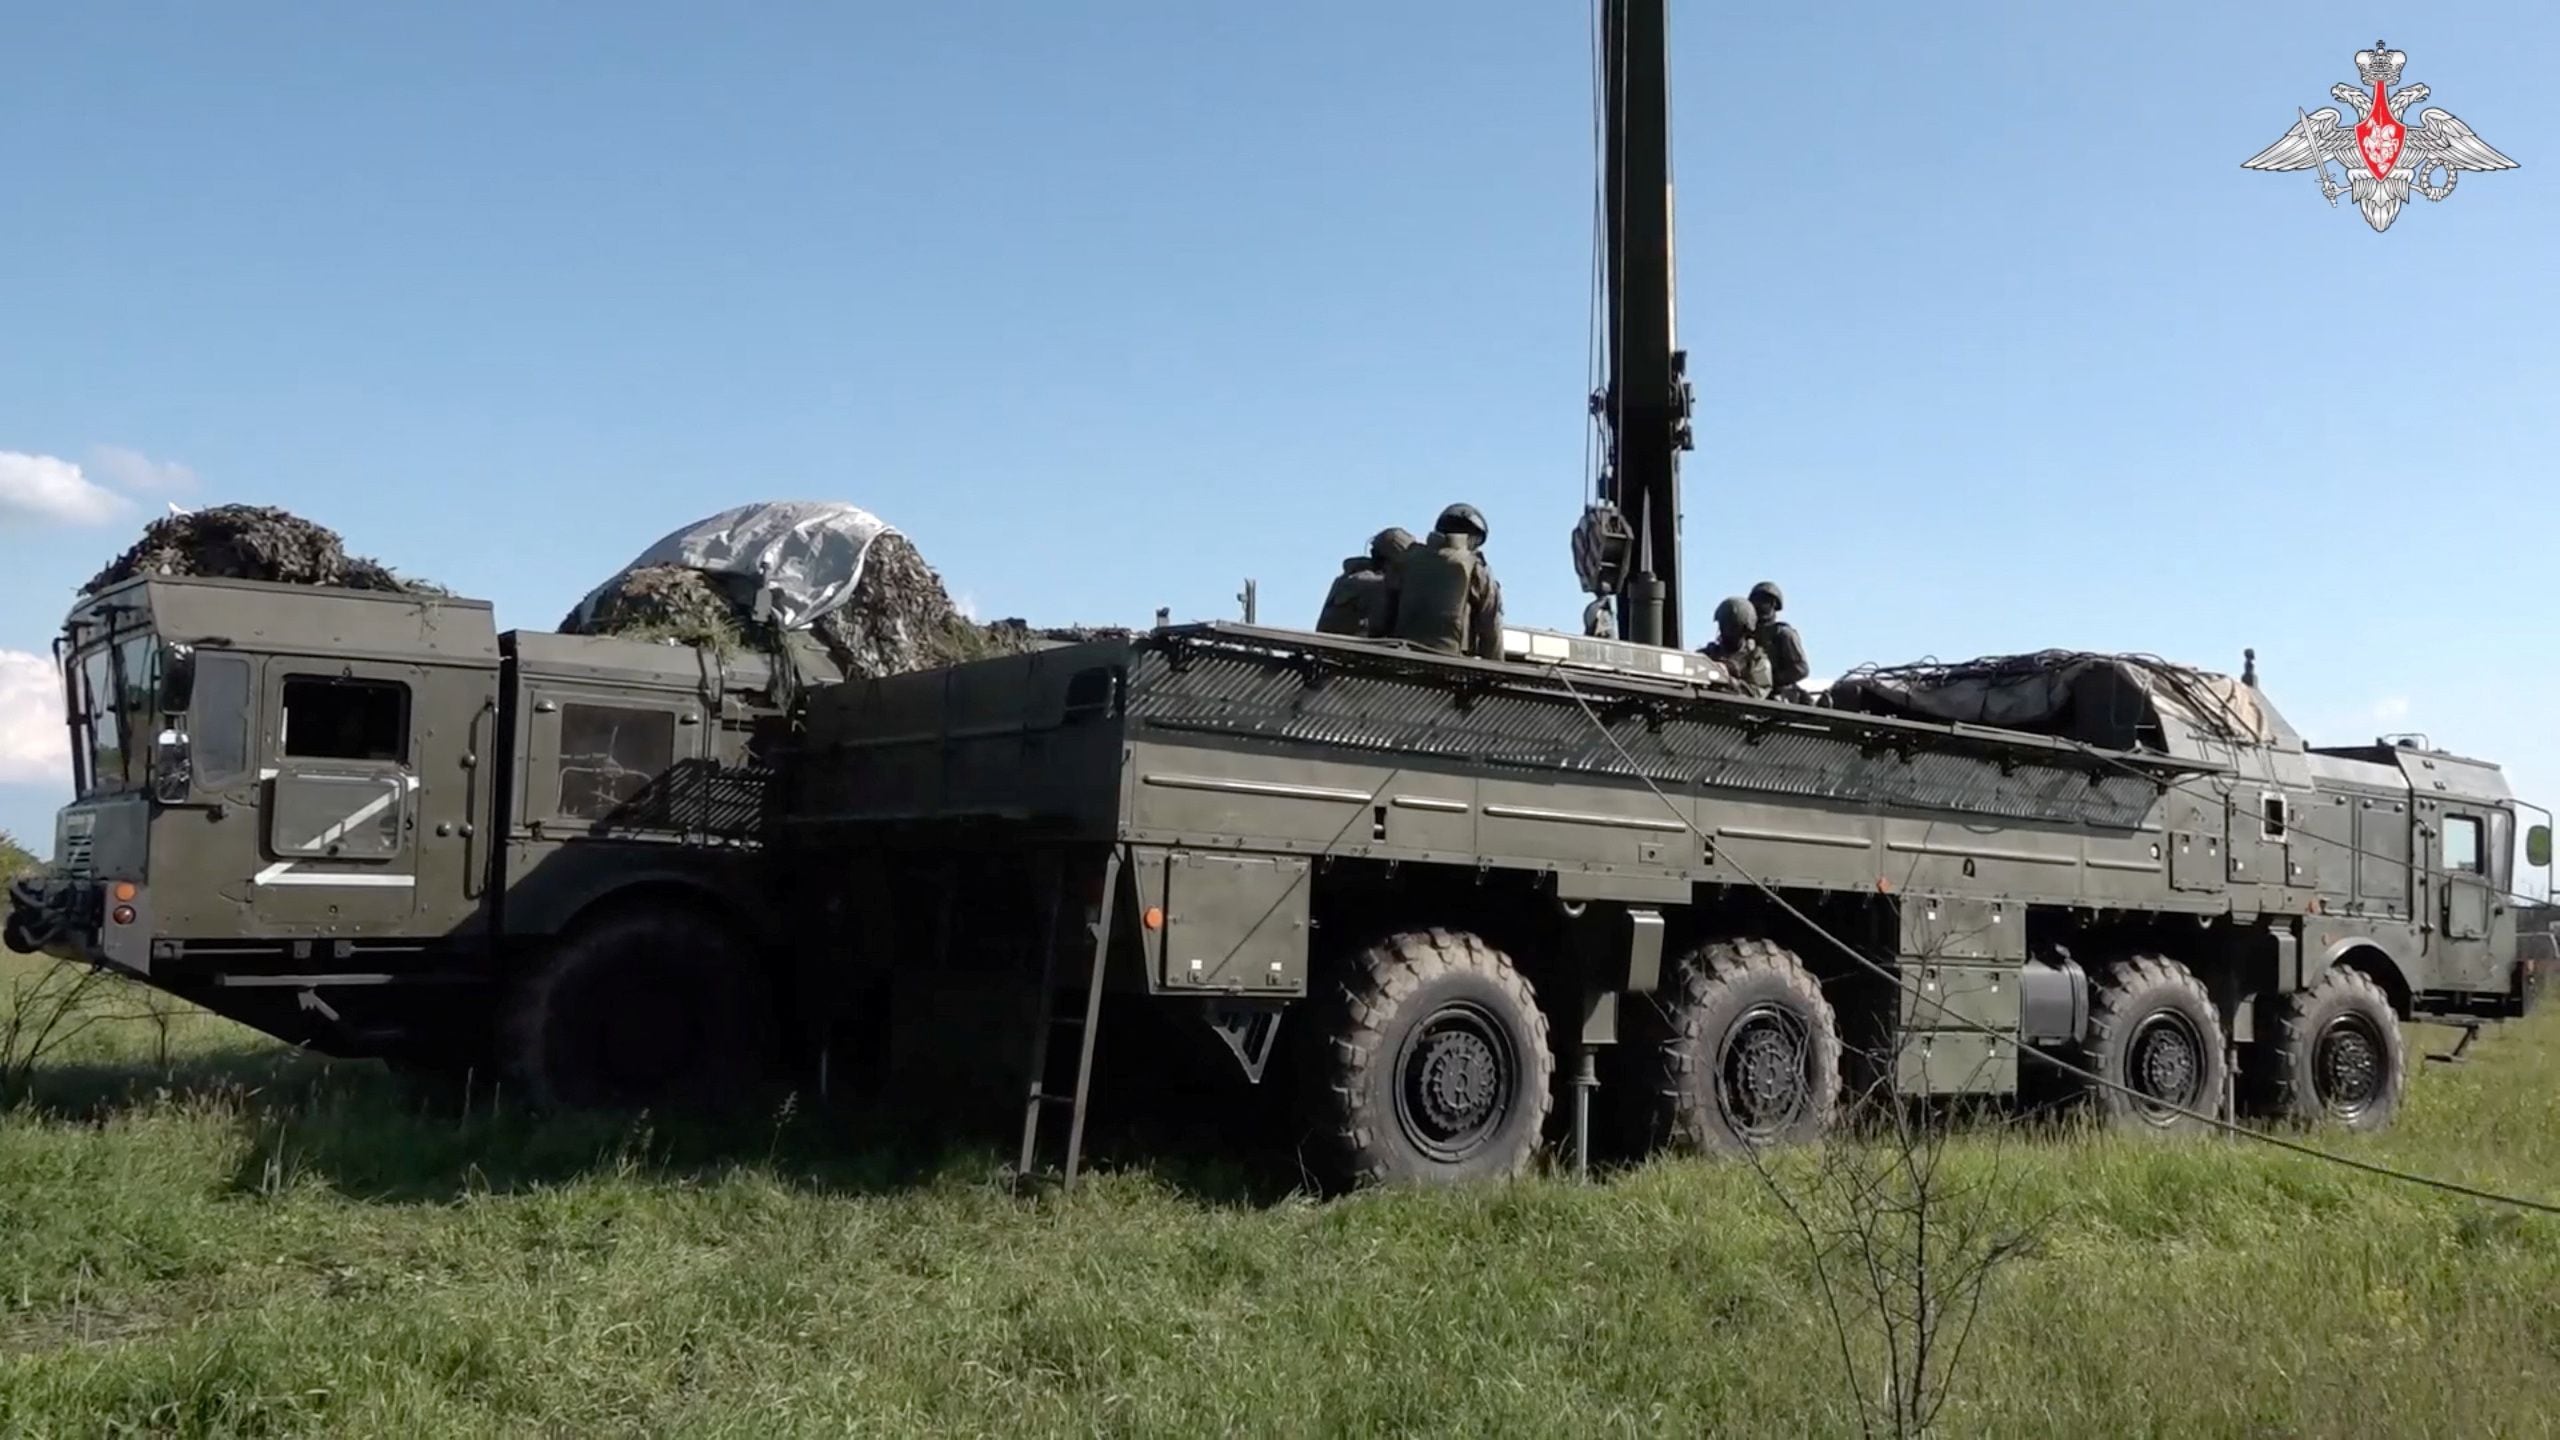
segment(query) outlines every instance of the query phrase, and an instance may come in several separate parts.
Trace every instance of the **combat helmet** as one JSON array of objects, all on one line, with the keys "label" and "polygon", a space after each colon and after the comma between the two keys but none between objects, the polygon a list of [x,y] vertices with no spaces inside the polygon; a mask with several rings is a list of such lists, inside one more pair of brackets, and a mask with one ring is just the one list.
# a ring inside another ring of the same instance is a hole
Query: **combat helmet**
[{"label": "combat helmet", "polygon": [[1774,611],[1783,609],[1785,604],[1782,591],[1774,581],[1765,580],[1755,584],[1749,592],[1748,599],[1755,606],[1765,598],[1770,608]]},{"label": "combat helmet", "polygon": [[1718,603],[1714,613],[1714,619],[1720,630],[1730,630],[1744,635],[1756,631],[1757,613],[1749,601],[1742,597],[1728,597]]},{"label": "combat helmet", "polygon": [[1369,555],[1372,561],[1381,566],[1389,564],[1399,555],[1415,546],[1417,540],[1410,532],[1400,527],[1390,527],[1377,533],[1370,542]]},{"label": "combat helmet", "polygon": [[1489,537],[1489,528],[1482,513],[1471,504],[1455,503],[1444,509],[1435,522],[1435,529],[1443,534],[1472,533],[1478,546],[1482,546]]}]

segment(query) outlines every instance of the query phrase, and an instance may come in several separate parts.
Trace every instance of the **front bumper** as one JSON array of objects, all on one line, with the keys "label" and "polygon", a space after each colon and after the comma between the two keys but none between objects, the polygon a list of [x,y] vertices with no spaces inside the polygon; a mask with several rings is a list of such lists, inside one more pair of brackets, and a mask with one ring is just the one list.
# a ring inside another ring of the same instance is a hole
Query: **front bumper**
[{"label": "front bumper", "polygon": [[23,877],[10,883],[4,937],[6,948],[20,954],[41,954],[92,964],[106,961],[100,944],[105,892],[96,882],[45,877]]}]

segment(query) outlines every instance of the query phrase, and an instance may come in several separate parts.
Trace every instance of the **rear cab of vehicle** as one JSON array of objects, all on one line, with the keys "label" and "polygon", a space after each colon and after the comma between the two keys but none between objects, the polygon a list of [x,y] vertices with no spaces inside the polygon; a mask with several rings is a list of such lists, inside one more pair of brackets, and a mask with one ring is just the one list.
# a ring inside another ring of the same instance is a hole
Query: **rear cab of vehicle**
[{"label": "rear cab of vehicle", "polygon": [[58,814],[53,866],[12,895],[10,927],[16,946],[110,966],[281,1035],[328,1045],[333,1017],[300,1001],[314,974],[401,979],[484,934],[499,655],[487,604],[448,597],[190,578],[142,577],[83,600],[58,638],[76,798]]},{"label": "rear cab of vehicle", "polygon": [[[2350,893],[2339,896],[2345,911],[2312,926],[2311,941],[2335,930],[2329,950],[2348,944],[2350,932],[2386,944],[2407,983],[2406,1008],[2414,1015],[2460,1023],[2521,1014],[2530,989],[2516,891],[2520,813],[2536,809],[2516,796],[2496,764],[2406,743],[2378,741],[2369,746],[2323,747],[2312,752],[2332,801],[2341,809],[2355,803]],[[2548,824],[2523,825],[2523,863],[2547,871],[2551,856]]]}]

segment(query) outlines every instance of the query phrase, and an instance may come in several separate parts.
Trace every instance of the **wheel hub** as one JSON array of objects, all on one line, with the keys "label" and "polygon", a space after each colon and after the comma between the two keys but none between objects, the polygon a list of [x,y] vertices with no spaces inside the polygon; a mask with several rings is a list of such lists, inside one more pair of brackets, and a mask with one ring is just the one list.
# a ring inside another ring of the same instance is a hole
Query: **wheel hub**
[{"label": "wheel hub", "polygon": [[2320,1099],[2328,1109],[2344,1118],[2358,1117],[2378,1099],[2383,1085],[2384,1060],[2377,1038],[2359,1017],[2341,1016],[2329,1023],[2322,1032],[2314,1054],[2314,1076]]},{"label": "wheel hub", "polygon": [[1728,1124],[1746,1139],[1761,1140],[1777,1135],[1801,1112],[1808,1098],[1802,1036],[1791,1015],[1773,1005],[1762,1005],[1746,1013],[1727,1033],[1720,1058],[1719,1102]]},{"label": "wheel hub", "polygon": [[2178,1111],[2192,1108],[2203,1083],[2204,1061],[2202,1041],[2183,1016],[2164,1011],[2147,1018],[2134,1033],[2129,1050],[2127,1072],[2131,1086],[2139,1093],[2138,1104],[2154,1122],[2165,1123],[2178,1118]]},{"label": "wheel hub", "polygon": [[1507,1034],[1495,1018],[1470,1002],[1457,1002],[1442,1008],[1416,1027],[1402,1048],[1396,1092],[1396,1115],[1409,1140],[1436,1158],[1451,1162],[1463,1160],[1488,1143],[1513,1106],[1517,1062]]},{"label": "wheel hub", "polygon": [[1423,1070],[1423,1098],[1426,1115],[1437,1128],[1454,1132],[1479,1122],[1496,1089],[1496,1065],[1490,1047],[1477,1035],[1445,1032],[1428,1042],[1421,1062]]}]

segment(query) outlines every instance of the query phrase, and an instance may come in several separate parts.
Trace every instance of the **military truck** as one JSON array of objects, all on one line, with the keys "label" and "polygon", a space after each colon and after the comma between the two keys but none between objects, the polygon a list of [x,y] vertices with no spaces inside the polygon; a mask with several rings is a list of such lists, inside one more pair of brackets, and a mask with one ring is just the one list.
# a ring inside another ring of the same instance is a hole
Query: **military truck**
[{"label": "military truck", "polygon": [[51,868],[13,889],[9,946],[96,961],[278,1037],[338,1056],[382,1056],[425,1070],[495,1063],[538,1096],[579,1104],[748,1084],[772,1003],[725,1010],[710,1004],[779,943],[756,887],[765,790],[798,683],[824,662],[608,638],[497,630],[485,601],[216,579],[139,577],[81,602],[58,641],[77,797],[58,814]]},{"label": "military truck", "polygon": [[[2309,748],[2254,687],[2172,667],[2080,658],[2042,724],[2010,729],[1740,696],[1699,656],[1514,627],[1497,662],[1431,655],[1383,642],[1214,623],[816,691],[778,824],[796,892],[829,897],[819,943],[883,974],[917,1017],[970,1010],[1036,972],[1020,1021],[1027,1169],[1051,1107],[1068,1106],[1071,1165],[1105,992],[1187,1011],[1255,1081],[1281,1063],[1340,1181],[1516,1174],[1549,1136],[1561,1059],[1569,1103],[1600,1090],[1603,1123],[1637,1145],[1737,1146],[1818,1134],[1845,1090],[1881,1083],[1902,1094],[2016,1094],[2064,1059],[2103,1078],[2087,1099],[2127,1123],[2178,1130],[2225,1109],[2372,1128],[2388,1122],[2408,1072],[2399,1021],[2423,1016],[2471,1025],[2521,1010],[2508,888],[2515,805],[2495,765],[2401,745]],[[973,1047],[942,1051],[961,1067],[999,1075]]]},{"label": "military truck", "polygon": [[[2219,1110],[2384,1125],[2408,1075],[2400,1020],[2490,1021],[2522,1010],[2509,876],[2519,805],[2494,765],[2411,744],[2307,746],[2254,683],[2114,656],[2027,657],[1992,677],[1865,676],[1811,705],[1756,698],[1683,643],[1677,457],[1693,445],[1685,357],[1673,343],[1664,0],[1602,0],[1607,383],[1588,401],[1605,443],[1571,554],[1624,641],[1504,625],[1494,659],[1252,625],[1190,624],[899,676],[802,684],[796,660],[496,628],[480,602],[208,581],[138,579],[81,604],[58,645],[77,756],[50,872],[12,890],[9,943],[105,963],[294,1042],[431,1069],[489,1064],[537,1100],[574,1104],[729,1098],[778,1069],[826,1087],[841,1068],[999,1083],[1022,1105],[1021,1169],[1034,1169],[1063,1111],[1065,1171],[1075,1175],[1104,1020],[1163,1019],[1259,1090],[1291,1092],[1334,1180],[1452,1180],[1519,1172],[1564,1123],[1578,1161],[1601,1131],[1632,1152],[1781,1141],[1820,1133],[1848,1092],[2023,1096],[2075,1067],[2098,1077],[2084,1098],[2126,1125],[2177,1130]],[[2527,832],[2530,862],[2549,866],[2549,825]]]}]

